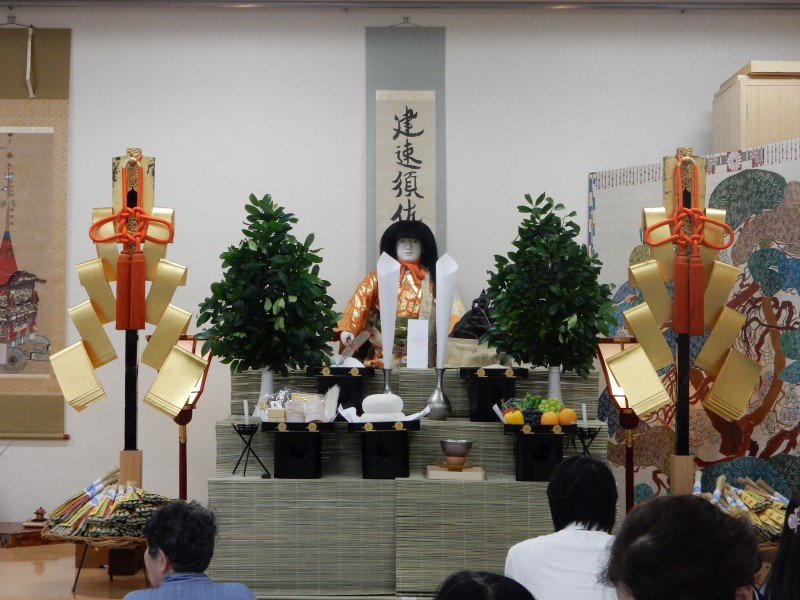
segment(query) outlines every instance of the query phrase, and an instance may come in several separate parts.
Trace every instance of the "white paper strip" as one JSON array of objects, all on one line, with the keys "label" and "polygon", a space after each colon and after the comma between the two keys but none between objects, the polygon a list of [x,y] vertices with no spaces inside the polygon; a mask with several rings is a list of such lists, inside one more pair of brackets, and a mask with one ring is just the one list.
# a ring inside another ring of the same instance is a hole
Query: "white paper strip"
[{"label": "white paper strip", "polygon": [[429,323],[427,319],[408,319],[406,354],[407,359],[406,366],[409,368],[428,368],[429,329]]},{"label": "white paper strip", "polygon": [[398,302],[399,280],[401,264],[385,252],[379,258],[377,262],[378,292],[379,296],[381,328],[384,366],[388,369],[392,369],[393,348],[395,335],[396,315]]},{"label": "white paper strip", "polygon": [[450,255],[446,253],[438,259],[436,269],[436,324],[437,346],[436,368],[444,368],[447,340],[456,288],[458,265]]}]

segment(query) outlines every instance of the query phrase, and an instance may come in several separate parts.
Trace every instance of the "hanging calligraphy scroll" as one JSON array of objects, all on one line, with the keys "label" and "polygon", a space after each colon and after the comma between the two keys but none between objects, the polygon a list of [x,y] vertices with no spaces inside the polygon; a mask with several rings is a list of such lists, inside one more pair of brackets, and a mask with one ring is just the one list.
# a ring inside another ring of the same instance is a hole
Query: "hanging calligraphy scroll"
[{"label": "hanging calligraphy scroll", "polygon": [[399,220],[422,220],[430,225],[436,222],[436,178],[435,91],[393,91],[379,90],[376,94],[376,239],[392,223]]},{"label": "hanging calligraphy scroll", "polygon": [[435,234],[439,253],[446,252],[445,87],[445,29],[440,27],[410,27],[368,27],[366,32],[366,208],[365,263],[368,271],[375,269],[380,238],[389,225],[399,220],[415,219],[424,221]]}]

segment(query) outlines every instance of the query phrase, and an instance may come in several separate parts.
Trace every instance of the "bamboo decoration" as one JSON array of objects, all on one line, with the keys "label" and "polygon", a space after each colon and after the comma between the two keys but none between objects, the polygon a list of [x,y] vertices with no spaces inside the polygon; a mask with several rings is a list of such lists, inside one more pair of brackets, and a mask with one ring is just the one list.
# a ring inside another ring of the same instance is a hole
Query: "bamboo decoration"
[{"label": "bamboo decoration", "polygon": [[774,493],[768,485],[761,481],[754,482],[748,478],[739,478],[738,482],[742,487],[737,487],[727,482],[724,474],[717,477],[714,493],[700,493],[700,472],[698,471],[695,485],[694,494],[704,497],[722,510],[736,517],[748,520],[753,526],[759,537],[763,541],[773,541],[780,537],[783,526],[788,500]]},{"label": "bamboo decoration", "polygon": [[172,499],[139,488],[129,482],[125,483],[119,480],[120,470],[116,467],[63,502],[60,506],[49,513],[42,535],[46,539],[79,541],[98,546],[116,546],[131,542],[142,541],[142,527],[153,513]]}]

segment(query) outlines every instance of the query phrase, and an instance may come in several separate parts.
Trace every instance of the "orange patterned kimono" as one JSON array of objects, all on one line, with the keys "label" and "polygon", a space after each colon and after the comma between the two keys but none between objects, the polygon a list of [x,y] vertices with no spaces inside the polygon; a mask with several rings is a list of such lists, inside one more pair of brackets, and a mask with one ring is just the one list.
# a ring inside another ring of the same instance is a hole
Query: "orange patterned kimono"
[{"label": "orange patterned kimono", "polygon": [[[426,270],[424,279],[419,281],[408,267],[402,266],[399,286],[395,340],[395,353],[401,356],[405,355],[405,344],[408,319],[429,319],[433,326],[433,302],[434,292],[432,282]],[[377,328],[380,308],[379,303],[377,271],[371,271],[360,283],[345,308],[342,319],[338,323],[336,332],[348,331],[356,335],[369,328]],[[374,348],[374,354],[365,361],[373,366],[382,366],[380,359],[382,355],[379,348]]]}]

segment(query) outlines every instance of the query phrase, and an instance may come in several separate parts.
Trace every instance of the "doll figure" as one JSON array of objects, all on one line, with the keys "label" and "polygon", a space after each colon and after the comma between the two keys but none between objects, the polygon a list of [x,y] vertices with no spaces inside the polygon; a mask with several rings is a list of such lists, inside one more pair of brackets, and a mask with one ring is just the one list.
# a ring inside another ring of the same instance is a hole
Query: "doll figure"
[{"label": "doll figure", "polygon": [[[405,345],[408,319],[429,319],[429,340],[435,340],[433,319],[435,314],[434,307],[436,268],[438,252],[434,234],[423,221],[405,220],[395,222],[386,229],[380,240],[380,253],[386,252],[401,264],[397,311],[394,354],[402,360],[405,355]],[[348,345],[363,331],[369,332],[370,345],[365,354],[361,354],[365,364],[381,367],[383,352],[378,322],[380,308],[379,304],[377,271],[371,271],[360,283],[345,308],[336,330],[338,338],[342,344]],[[455,320],[451,319],[450,327],[458,319],[457,315]]]}]

